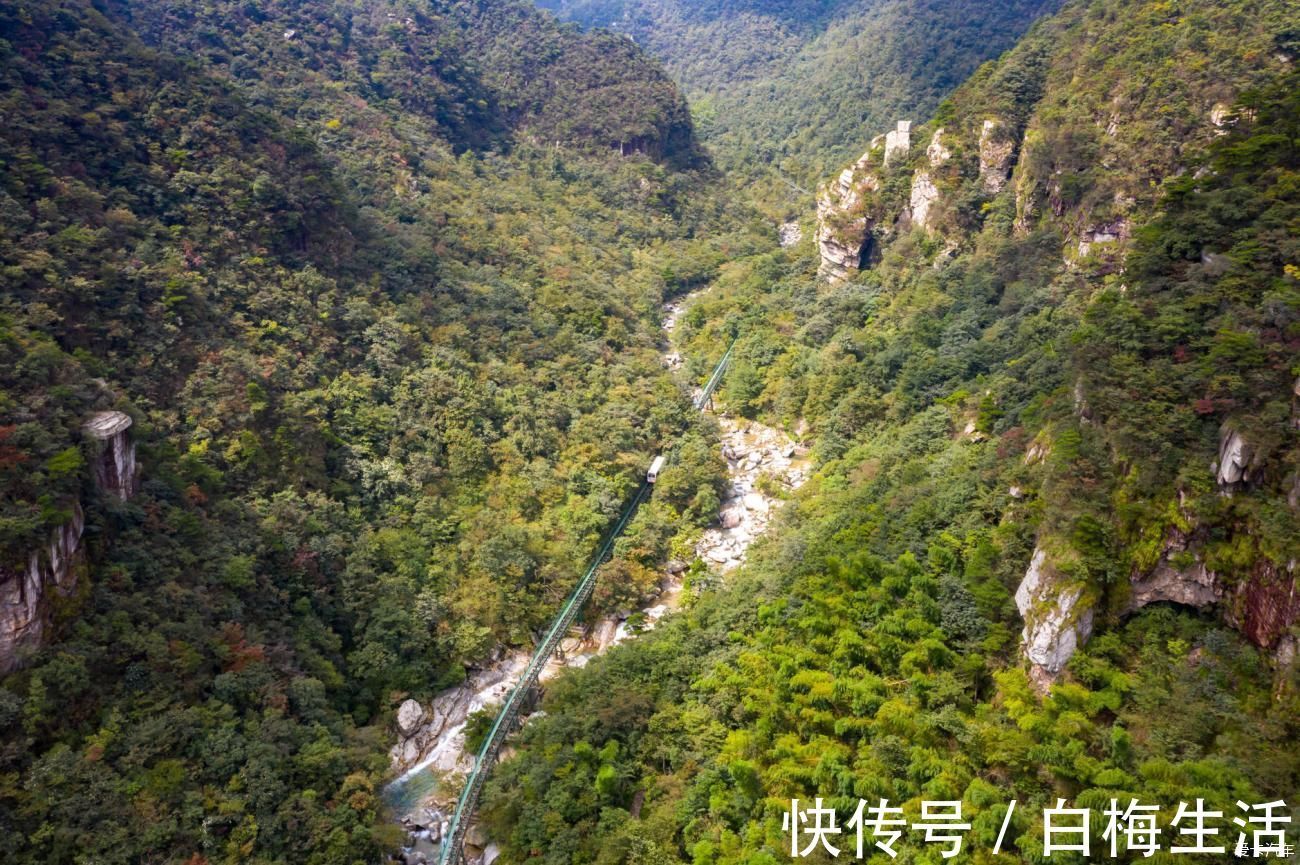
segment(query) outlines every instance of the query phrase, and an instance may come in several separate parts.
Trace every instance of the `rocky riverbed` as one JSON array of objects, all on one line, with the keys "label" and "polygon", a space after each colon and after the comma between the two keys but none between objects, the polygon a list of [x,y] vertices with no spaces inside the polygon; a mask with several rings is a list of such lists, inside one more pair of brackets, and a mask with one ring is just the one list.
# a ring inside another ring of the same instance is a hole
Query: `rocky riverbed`
[{"label": "rocky riverbed", "polygon": [[[409,865],[434,862],[464,776],[472,768],[474,756],[466,747],[465,728],[473,713],[501,704],[527,665],[531,651],[517,650],[501,653],[483,668],[471,672],[463,683],[440,693],[428,705],[409,699],[400,706],[396,720],[398,740],[389,753],[397,779],[384,791],[388,800],[411,834],[400,858]],[[720,447],[728,468],[729,485],[715,526],[706,529],[695,546],[695,554],[717,573],[725,573],[741,564],[751,543],[765,531],[787,492],[797,488],[807,477],[806,449],[786,434],[769,426],[724,415],[717,417],[722,430]],[[566,669],[580,667],[608,649],[649,629],[679,604],[686,562],[668,562],[657,593],[640,612],[635,629],[630,623],[631,611],[601,619],[567,638],[539,676],[543,684]],[[492,865],[498,850],[474,825],[466,836],[467,861],[472,865]],[[663,329],[669,338],[698,291],[664,305]],[[683,365],[680,355],[671,349],[664,354],[665,367],[676,369]]]},{"label": "rocky riverbed", "polygon": [[806,449],[779,430],[751,421],[723,416],[718,418],[722,431],[722,454],[728,465],[729,487],[721,508],[717,525],[706,530],[696,546],[696,554],[718,570],[726,572],[741,564],[751,543],[766,531],[775,510],[781,506],[784,494],[799,487],[807,478]]},{"label": "rocky riverbed", "polygon": [[[527,665],[532,652],[517,650],[504,653],[485,667],[470,674],[462,684],[443,691],[426,705],[410,698],[399,707],[396,722],[399,740],[389,752],[398,777],[385,792],[390,804],[400,816],[409,833],[408,845],[402,852],[403,861],[411,865],[436,862],[438,843],[445,833],[464,775],[473,768],[474,754],[466,747],[465,732],[468,720],[475,712],[501,704]],[[677,605],[682,585],[680,574],[665,574],[658,595],[642,610],[635,628],[631,627],[628,614],[603,618],[564,640],[538,678],[544,684],[566,669],[584,666],[590,659],[652,627]],[[495,848],[474,826],[466,836],[467,862],[489,865],[495,860]]]}]

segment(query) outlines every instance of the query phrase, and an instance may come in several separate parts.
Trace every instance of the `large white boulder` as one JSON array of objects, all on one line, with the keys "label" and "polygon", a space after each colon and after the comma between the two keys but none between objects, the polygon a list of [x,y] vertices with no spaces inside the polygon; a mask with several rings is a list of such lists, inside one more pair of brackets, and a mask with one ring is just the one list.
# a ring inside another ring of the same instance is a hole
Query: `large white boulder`
[{"label": "large white boulder", "polygon": [[409,738],[419,729],[425,718],[424,710],[420,703],[413,699],[407,699],[400,706],[397,713],[396,722],[399,731],[404,738]]}]

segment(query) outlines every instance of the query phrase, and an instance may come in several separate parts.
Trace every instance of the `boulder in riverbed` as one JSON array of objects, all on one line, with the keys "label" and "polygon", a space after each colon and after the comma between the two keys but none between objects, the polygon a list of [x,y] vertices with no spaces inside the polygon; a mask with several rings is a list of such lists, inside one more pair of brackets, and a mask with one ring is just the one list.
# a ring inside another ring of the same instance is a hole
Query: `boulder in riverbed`
[{"label": "boulder in riverbed", "polygon": [[425,715],[423,708],[419,702],[413,699],[408,699],[400,705],[397,714],[396,722],[399,731],[404,738],[408,738],[416,732],[424,721]]}]

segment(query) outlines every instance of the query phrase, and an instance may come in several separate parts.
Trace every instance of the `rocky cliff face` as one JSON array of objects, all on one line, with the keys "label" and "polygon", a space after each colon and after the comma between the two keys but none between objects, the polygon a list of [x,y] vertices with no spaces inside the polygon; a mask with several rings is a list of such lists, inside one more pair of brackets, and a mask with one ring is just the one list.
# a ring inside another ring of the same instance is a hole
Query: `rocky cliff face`
[{"label": "rocky cliff face", "polygon": [[[1294,659],[1295,638],[1291,632],[1300,620],[1300,592],[1297,588],[1296,562],[1290,562],[1284,567],[1263,560],[1253,568],[1247,579],[1239,584],[1229,603],[1227,619],[1258,647],[1275,652],[1279,663],[1288,663]],[[1290,651],[1290,659],[1284,656]]]},{"label": "rocky cliff face", "polygon": [[1221,437],[1218,462],[1215,468],[1216,479],[1221,488],[1231,488],[1249,481],[1253,450],[1245,438],[1235,430],[1225,429]]},{"label": "rocky cliff face", "polygon": [[[1289,665],[1295,660],[1296,640],[1291,631],[1300,620],[1300,591],[1297,587],[1294,561],[1284,567],[1262,560],[1248,572],[1228,581],[1205,565],[1200,548],[1207,538],[1204,530],[1170,528],[1157,563],[1150,571],[1132,573],[1129,580],[1129,598],[1118,614],[1124,618],[1153,603],[1165,602],[1206,610],[1218,608],[1226,620],[1258,648],[1271,652],[1279,665]],[[1031,680],[1042,694],[1054,683],[1074,653],[1087,642],[1092,632],[1093,613],[1081,590],[1053,568],[1043,547],[1036,548],[1015,600],[1025,624],[1021,651],[1030,665]]]},{"label": "rocky cliff face", "polygon": [[97,487],[102,491],[125,501],[137,490],[137,470],[135,446],[129,435],[132,419],[128,414],[116,411],[107,411],[95,414],[83,427],[88,438],[95,443],[97,454],[93,467]]},{"label": "rocky cliff face", "polygon": [[[909,225],[936,232],[935,207],[943,199],[944,189],[960,183],[961,167],[954,159],[953,146],[960,148],[961,138],[969,139],[965,153],[978,152],[981,189],[990,196],[1003,190],[1014,166],[1015,145],[1001,120],[987,120],[979,132],[977,146],[975,131],[955,135],[943,128],[935,128],[923,153],[911,151],[912,122],[899,120],[893,130],[875,137],[861,158],[832,181],[819,189],[817,208],[817,240],[821,262],[818,275],[830,282],[842,281],[869,264],[876,252],[877,234],[883,239],[896,227],[905,230]],[[914,167],[908,200],[892,208],[876,198],[888,169],[901,170]]]},{"label": "rocky cliff face", "polygon": [[69,595],[75,587],[82,559],[80,542],[84,528],[84,516],[79,505],[74,505],[72,519],[52,532],[47,546],[31,552],[25,569],[15,572],[0,567],[0,673],[7,673],[20,666],[25,655],[39,646],[44,638],[55,597]]},{"label": "rocky cliff face", "polygon": [[901,120],[896,123],[896,128],[886,133],[884,145],[884,155],[883,160],[885,165],[889,165],[907,158],[910,148],[911,121]]},{"label": "rocky cliff face", "polygon": [[874,224],[866,215],[865,196],[879,189],[879,179],[870,169],[873,150],[869,149],[854,165],[844,170],[837,179],[819,189],[817,200],[817,223],[816,240],[820,257],[819,276],[829,282],[841,282],[864,266],[871,253],[871,230]]},{"label": "rocky cliff face", "polygon": [[[880,248],[911,227],[931,234],[944,243],[918,243],[907,250],[910,265],[927,256],[935,269],[985,237],[1061,237],[1061,277],[1072,285],[1100,286],[1113,275],[1125,276],[1132,239],[1160,207],[1163,181],[1190,173],[1196,181],[1213,173],[1191,157],[1242,122],[1221,99],[1234,85],[1224,80],[1179,83],[1177,93],[1158,94],[1137,76],[1121,97],[1107,86],[1081,87],[1079,57],[1055,54],[1053,40],[1043,38],[1035,53],[1027,52],[955,95],[940,117],[944,127],[903,125],[875,139],[865,156],[824,190],[818,209],[822,275],[837,281],[880,258]],[[1016,597],[1024,622],[1023,652],[1041,689],[1052,682],[1091,633],[1095,616],[1113,620],[1157,603],[1212,609],[1281,662],[1294,657],[1300,611],[1291,552],[1286,544],[1260,542],[1260,525],[1249,512],[1254,502],[1272,496],[1269,532],[1284,533],[1300,510],[1300,478],[1291,444],[1278,445],[1279,424],[1260,430],[1258,417],[1244,412],[1223,424],[1217,454],[1204,460],[1205,486],[1167,534],[1154,560],[1143,546],[1129,561],[1140,561],[1124,586],[1105,583],[1071,567],[1071,541],[1065,537],[1041,537]],[[1075,421],[1107,436],[1117,409],[1088,399],[1089,381],[1074,380]],[[1215,241],[1199,251],[1199,271],[1208,281],[1227,276],[1235,263]],[[1023,458],[1027,467],[1041,462],[1050,445],[1050,431],[1041,431]],[[1276,61],[1289,66],[1295,57],[1252,52],[1243,56],[1243,71]],[[1156,133],[1174,103],[1182,118],[1177,136]],[[1070,26],[1088,34],[1102,23],[1082,7]],[[1292,388],[1291,432],[1300,428],[1300,380]],[[1219,508],[1206,505],[1204,497],[1236,499]],[[1116,440],[1108,442],[1118,463],[1125,459]],[[929,146],[908,150],[913,133]],[[1023,498],[1023,488],[1014,484],[1012,498]],[[1116,280],[1119,293],[1127,294],[1127,282]],[[1166,531],[1144,521],[1145,532]],[[1232,543],[1240,555],[1222,553]]]},{"label": "rocky cliff face", "polygon": [[1147,574],[1137,574],[1130,578],[1131,597],[1127,609],[1129,613],[1156,602],[1170,602],[1203,609],[1218,603],[1223,598],[1223,588],[1216,574],[1212,571],[1193,553],[1193,562],[1181,566],[1175,563],[1176,550],[1181,552],[1183,545],[1172,541],[1156,566]]},{"label": "rocky cliff face", "polygon": [[821,261],[818,276],[831,283],[843,281],[868,264],[873,254],[875,218],[869,215],[868,197],[880,189],[879,175],[872,170],[873,160],[879,159],[883,167],[906,161],[910,152],[911,121],[899,120],[894,129],[873,139],[867,151],[851,166],[843,171],[836,180],[819,188],[817,199],[817,227],[816,238]]},{"label": "rocky cliff face", "polygon": [[[86,558],[81,544],[85,522],[81,503],[72,502],[70,520],[53,530],[46,546],[31,552],[24,569],[6,569],[0,565],[0,673],[7,673],[21,666],[26,655],[40,646],[44,640],[58,599],[69,597],[76,589]],[[82,429],[97,452],[92,464],[96,485],[101,492],[126,500],[135,492],[137,471],[134,445],[129,436],[131,418],[122,412],[101,412],[92,417]]]},{"label": "rocky cliff face", "polygon": [[928,231],[933,228],[930,217],[932,206],[939,201],[940,193],[932,174],[951,159],[952,154],[943,141],[944,129],[935,129],[926,151],[927,168],[918,169],[913,176],[910,194],[909,211],[912,224]]},{"label": "rocky cliff face", "polygon": [[1075,652],[1092,635],[1093,613],[1090,603],[1084,602],[1082,587],[1068,585],[1066,580],[1050,563],[1046,550],[1039,546],[1034,552],[1025,575],[1015,595],[1015,601],[1025,623],[1022,639],[1022,649],[1031,666],[1031,680],[1040,691],[1045,691],[1056,679]]},{"label": "rocky cliff face", "polygon": [[939,200],[939,192],[929,173],[925,171],[918,171],[914,176],[910,196],[910,213],[913,224],[925,229],[930,230],[929,216],[931,208]]},{"label": "rocky cliff face", "polygon": [[990,194],[997,194],[1005,187],[1013,164],[1014,142],[1006,133],[1005,125],[1000,119],[984,119],[978,144],[980,181],[985,191]]}]

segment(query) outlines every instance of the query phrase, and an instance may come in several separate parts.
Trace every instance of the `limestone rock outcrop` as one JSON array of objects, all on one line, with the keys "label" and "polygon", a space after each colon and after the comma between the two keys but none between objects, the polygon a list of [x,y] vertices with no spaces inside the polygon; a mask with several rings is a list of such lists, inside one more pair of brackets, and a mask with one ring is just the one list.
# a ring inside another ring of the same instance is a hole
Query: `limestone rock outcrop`
[{"label": "limestone rock outcrop", "polygon": [[98,452],[92,466],[97,486],[102,491],[116,496],[125,501],[137,491],[138,474],[135,445],[128,433],[133,421],[130,416],[120,411],[105,411],[94,414],[83,426],[83,430],[89,440],[96,444]]},{"label": "limestone rock outcrop", "polygon": [[[1186,529],[1171,527],[1167,533],[1159,561],[1149,573],[1132,575],[1130,579],[1131,596],[1121,614],[1128,615],[1151,603],[1170,602],[1202,609],[1219,608],[1225,620],[1258,648],[1274,652],[1279,664],[1286,665],[1294,644],[1294,628],[1300,620],[1300,588],[1297,584],[1296,561],[1288,562],[1285,566],[1261,557],[1247,571],[1234,573],[1228,581],[1208,568],[1202,557],[1201,549],[1210,534],[1193,526]],[[1190,515],[1183,513],[1184,518],[1190,522]]]},{"label": "limestone rock outcrop", "polygon": [[1218,461],[1215,470],[1217,483],[1222,487],[1228,488],[1250,481],[1249,472],[1253,455],[1253,449],[1239,431],[1225,428],[1221,436]]},{"label": "limestone rock outcrop", "polygon": [[[1227,622],[1258,648],[1272,652],[1280,667],[1294,661],[1296,627],[1300,622],[1300,592],[1294,560],[1283,566],[1265,559],[1258,560],[1248,571],[1227,582],[1207,566],[1199,550],[1208,533],[1192,528],[1169,528],[1158,562],[1150,571],[1130,575],[1130,596],[1119,614],[1126,617],[1152,603],[1169,602],[1203,610],[1218,608]],[[1071,584],[1051,567],[1045,550],[1038,546],[1014,599],[1025,623],[1022,651],[1031,664],[1031,681],[1044,694],[1072,656],[1091,636],[1094,616],[1081,588]]]},{"label": "limestone rock outcrop", "polygon": [[816,240],[820,256],[819,276],[829,282],[841,282],[863,267],[871,252],[871,230],[873,226],[864,209],[864,195],[879,189],[879,179],[868,170],[872,151],[868,150],[854,165],[844,170],[836,180],[822,187],[817,197],[817,223]]},{"label": "limestone rock outcrop", "polygon": [[1045,692],[1056,679],[1075,652],[1092,635],[1093,613],[1091,607],[1082,603],[1083,595],[1082,588],[1065,584],[1064,578],[1051,567],[1045,550],[1038,546],[1033,553],[1029,567],[1015,595],[1015,601],[1025,624],[1022,636],[1022,651],[1031,664],[1031,681],[1040,692]]},{"label": "limestone rock outcrop", "polygon": [[1236,125],[1238,119],[1229,105],[1220,102],[1213,105],[1209,113],[1210,124],[1214,127],[1215,135],[1227,135],[1231,128]]},{"label": "limestone rock outcrop", "polygon": [[910,149],[910,139],[911,121],[901,120],[896,123],[896,128],[886,133],[883,163],[887,166],[897,161],[906,159]]},{"label": "limestone rock outcrop", "polygon": [[1088,255],[1094,245],[1110,243],[1127,240],[1131,235],[1131,225],[1127,219],[1118,219],[1087,228],[1081,232],[1078,247],[1078,256],[1081,258]]},{"label": "limestone rock outcrop", "polygon": [[910,213],[913,224],[927,230],[931,230],[930,219],[930,212],[932,207],[939,198],[939,192],[928,171],[917,171],[914,176],[910,196]]},{"label": "limestone rock outcrop", "polygon": [[943,144],[944,128],[938,128],[934,132],[925,152],[931,168],[938,168],[948,161],[952,155],[951,151]]},{"label": "limestone rock outcrop", "polygon": [[983,124],[979,142],[979,175],[984,190],[990,194],[996,194],[1004,188],[1009,177],[1014,149],[1014,142],[1003,134],[1003,123],[995,119],[986,119]]},{"label": "limestone rock outcrop", "polygon": [[932,207],[940,199],[940,192],[934,180],[935,172],[952,158],[952,153],[944,142],[944,130],[940,128],[934,131],[925,152],[929,169],[919,169],[914,174],[910,193],[909,212],[911,223],[928,231],[933,230],[932,217]]},{"label": "limestone rock outcrop", "polygon": [[1222,599],[1224,590],[1218,576],[1207,568],[1191,541],[1189,533],[1172,528],[1166,538],[1159,561],[1149,573],[1131,575],[1130,580],[1131,596],[1125,610],[1127,614],[1155,602],[1170,602],[1204,609],[1212,606]]},{"label": "limestone rock outcrop", "polygon": [[82,564],[81,540],[84,527],[84,515],[79,505],[74,504],[72,518],[65,524],[53,530],[47,546],[31,552],[25,569],[12,571],[0,566],[0,673],[9,672],[21,666],[25,655],[39,646],[43,640],[49,623],[51,605],[55,596],[71,594],[77,583],[77,573]]},{"label": "limestone rock outcrop", "polygon": [[[0,563],[0,674],[21,667],[24,657],[44,642],[57,598],[70,596],[76,587],[86,559],[81,544],[85,521],[81,503],[73,501],[70,506],[71,515],[67,522],[51,531],[48,542],[28,555],[25,567],[6,567]],[[138,475],[134,443],[130,437],[131,417],[123,412],[105,411],[93,415],[83,426],[83,431],[93,450],[92,469],[97,489],[125,501],[136,492]]]}]

